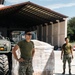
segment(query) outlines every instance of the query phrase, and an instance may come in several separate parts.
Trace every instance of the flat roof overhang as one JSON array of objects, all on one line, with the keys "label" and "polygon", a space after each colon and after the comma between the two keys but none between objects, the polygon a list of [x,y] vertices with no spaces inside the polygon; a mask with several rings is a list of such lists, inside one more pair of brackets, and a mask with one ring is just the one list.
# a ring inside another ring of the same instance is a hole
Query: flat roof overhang
[{"label": "flat roof overhang", "polygon": [[33,3],[29,1],[27,2],[22,3],[9,6],[6,6],[2,8],[0,8],[0,27],[6,27],[11,30],[24,28],[28,29],[26,28],[30,28],[34,26],[35,27],[42,24],[49,23],[51,22],[56,23],[56,20],[59,20],[61,22],[65,20],[62,18],[67,18],[67,16],[61,14],[51,10],[51,9],[46,8]]}]

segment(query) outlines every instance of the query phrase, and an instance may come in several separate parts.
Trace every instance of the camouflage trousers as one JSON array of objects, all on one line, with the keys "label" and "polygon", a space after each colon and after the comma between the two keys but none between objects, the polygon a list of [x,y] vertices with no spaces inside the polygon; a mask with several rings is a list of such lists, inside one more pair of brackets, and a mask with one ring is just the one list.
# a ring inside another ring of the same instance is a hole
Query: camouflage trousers
[{"label": "camouflage trousers", "polygon": [[19,62],[19,75],[32,75],[33,71],[32,63],[32,59],[26,59],[25,61],[21,62]]},{"label": "camouflage trousers", "polygon": [[70,54],[68,55],[64,55],[63,58],[63,69],[67,68],[66,67],[66,60],[68,62],[68,66],[70,70],[71,69],[71,65],[72,55]]}]

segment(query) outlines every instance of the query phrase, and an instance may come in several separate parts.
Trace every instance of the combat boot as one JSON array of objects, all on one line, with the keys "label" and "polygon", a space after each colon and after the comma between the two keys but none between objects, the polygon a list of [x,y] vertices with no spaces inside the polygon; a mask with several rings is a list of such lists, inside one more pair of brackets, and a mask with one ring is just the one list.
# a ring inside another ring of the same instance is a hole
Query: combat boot
[{"label": "combat boot", "polygon": [[69,75],[73,75],[71,73],[71,69],[69,69]]},{"label": "combat boot", "polygon": [[62,75],[66,74],[65,73],[65,69],[63,69],[63,71]]}]

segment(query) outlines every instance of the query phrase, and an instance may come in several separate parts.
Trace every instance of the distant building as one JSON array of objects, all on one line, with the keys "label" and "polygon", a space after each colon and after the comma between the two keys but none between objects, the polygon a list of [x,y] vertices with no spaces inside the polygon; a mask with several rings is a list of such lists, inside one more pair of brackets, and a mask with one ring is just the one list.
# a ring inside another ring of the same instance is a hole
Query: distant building
[{"label": "distant building", "polygon": [[[28,30],[32,31],[36,31],[37,37],[38,40],[46,42],[52,45],[60,47],[64,43],[64,39],[67,35],[67,20],[68,16],[62,15],[64,14],[59,13],[47,8],[41,6],[33,3],[29,1],[27,2],[25,2],[9,6],[2,7],[0,10],[0,31],[4,37],[7,37],[12,38],[12,34],[10,34],[14,31],[24,31]],[[3,0],[0,1],[1,3],[1,4],[5,1]]]}]

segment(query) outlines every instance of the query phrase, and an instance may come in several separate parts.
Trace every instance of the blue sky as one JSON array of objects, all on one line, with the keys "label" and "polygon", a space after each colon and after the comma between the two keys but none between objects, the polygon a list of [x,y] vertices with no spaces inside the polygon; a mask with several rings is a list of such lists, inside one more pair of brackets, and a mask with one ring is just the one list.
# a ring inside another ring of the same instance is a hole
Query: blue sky
[{"label": "blue sky", "polygon": [[75,0],[5,0],[5,5],[11,5],[20,3],[30,1],[37,4],[48,8],[60,13],[65,15],[69,17],[67,18],[70,18],[75,17]]}]

